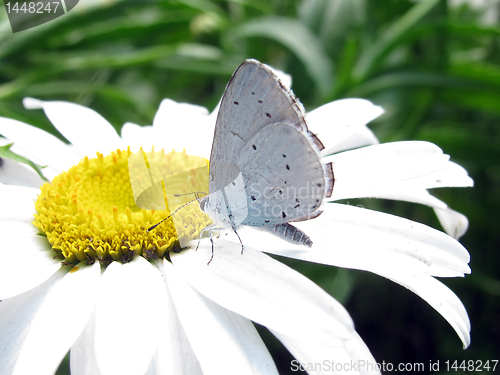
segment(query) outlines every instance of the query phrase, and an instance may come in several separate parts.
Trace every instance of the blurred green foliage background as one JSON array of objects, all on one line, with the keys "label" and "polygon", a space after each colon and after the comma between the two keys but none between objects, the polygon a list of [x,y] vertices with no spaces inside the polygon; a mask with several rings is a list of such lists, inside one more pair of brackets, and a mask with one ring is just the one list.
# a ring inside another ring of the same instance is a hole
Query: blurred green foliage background
[{"label": "blurred green foliage background", "polygon": [[[292,75],[294,91],[308,110],[335,99],[350,97],[362,97],[384,107],[387,113],[370,125],[381,142],[416,139],[434,142],[466,169],[476,182],[473,189],[442,189],[432,193],[469,218],[470,227],[462,242],[471,253],[472,274],[463,279],[442,280],[464,301],[472,322],[472,346],[464,352],[452,328],[437,313],[418,297],[389,281],[367,273],[283,260],[308,276],[341,301],[352,315],[358,331],[370,348],[378,362],[407,363],[453,360],[477,360],[500,359],[500,234],[498,216],[500,209],[500,48],[499,0],[424,0],[418,1],[396,0],[218,0],[111,1],[81,0],[76,8],[63,17],[32,29],[13,34],[2,6],[0,10],[0,116],[12,118],[46,129],[60,137],[41,111],[27,111],[22,105],[22,98],[28,96],[49,100],[67,100],[88,106],[99,112],[118,129],[127,121],[145,125],[150,124],[161,100],[165,98],[202,105],[211,110],[216,106],[233,71],[246,58],[255,58]],[[440,228],[430,208],[399,202],[369,200],[354,203],[396,214]],[[269,333],[260,329],[282,373],[289,373],[291,357]],[[67,365],[63,363],[60,372],[65,373]]]}]

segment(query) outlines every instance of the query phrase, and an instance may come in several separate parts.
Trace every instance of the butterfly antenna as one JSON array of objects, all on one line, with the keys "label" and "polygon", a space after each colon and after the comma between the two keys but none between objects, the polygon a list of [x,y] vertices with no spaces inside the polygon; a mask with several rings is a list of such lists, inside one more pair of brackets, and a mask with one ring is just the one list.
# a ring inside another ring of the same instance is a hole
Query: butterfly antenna
[{"label": "butterfly antenna", "polygon": [[[172,213],[168,216],[156,224],[147,229],[148,233],[149,232],[165,221],[171,217],[181,209],[186,206],[196,201],[198,201],[198,198],[195,199],[190,201],[182,205],[178,208]],[[182,194],[185,195],[187,194]]]},{"label": "butterfly antenna", "polygon": [[191,192],[183,194],[175,194],[172,196],[177,197],[188,195],[194,194],[197,200],[198,198],[199,200],[199,194],[209,195],[207,193],[200,191],[194,191],[196,192]]}]

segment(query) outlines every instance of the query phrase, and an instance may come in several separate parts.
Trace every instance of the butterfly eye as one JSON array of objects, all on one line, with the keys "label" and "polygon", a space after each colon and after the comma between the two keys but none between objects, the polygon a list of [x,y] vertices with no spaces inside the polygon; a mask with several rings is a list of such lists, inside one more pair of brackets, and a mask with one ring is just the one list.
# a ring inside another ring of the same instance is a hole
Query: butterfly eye
[{"label": "butterfly eye", "polygon": [[203,198],[202,198],[199,204],[200,209],[203,211],[205,211],[206,206],[208,203],[209,197],[207,196]]}]

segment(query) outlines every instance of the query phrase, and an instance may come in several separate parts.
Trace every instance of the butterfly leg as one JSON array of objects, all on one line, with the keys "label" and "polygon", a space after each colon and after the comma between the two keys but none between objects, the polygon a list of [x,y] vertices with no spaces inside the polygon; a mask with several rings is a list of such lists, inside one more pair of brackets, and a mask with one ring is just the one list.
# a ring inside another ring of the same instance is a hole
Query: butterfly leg
[{"label": "butterfly leg", "polygon": [[212,233],[214,232],[212,231],[224,229],[221,227],[216,226],[218,225],[211,225],[202,229],[200,234],[198,243],[196,248],[195,250],[196,252],[198,248],[202,238],[203,232],[207,231],[209,232],[209,236],[211,243],[212,250],[211,257],[207,264],[208,265],[210,264],[213,259],[214,255],[214,245],[213,236]]},{"label": "butterfly leg", "polygon": [[209,261],[207,263],[207,267],[210,264],[213,259],[214,255],[214,244],[212,236],[213,229],[209,229],[209,236],[211,243],[212,249],[211,247],[212,252],[211,253],[211,257]]},{"label": "butterfly leg", "polygon": [[202,236],[205,231],[209,231],[210,237],[212,240],[211,233],[213,230],[222,229],[220,228],[219,228],[215,225],[211,225],[206,227],[201,230],[198,243],[196,248],[195,250],[196,252],[198,248],[201,241]]},{"label": "butterfly leg", "polygon": [[239,240],[242,247],[241,252],[241,254],[243,254],[244,246],[240,237],[238,233],[234,228],[233,230],[234,232],[237,236]]}]

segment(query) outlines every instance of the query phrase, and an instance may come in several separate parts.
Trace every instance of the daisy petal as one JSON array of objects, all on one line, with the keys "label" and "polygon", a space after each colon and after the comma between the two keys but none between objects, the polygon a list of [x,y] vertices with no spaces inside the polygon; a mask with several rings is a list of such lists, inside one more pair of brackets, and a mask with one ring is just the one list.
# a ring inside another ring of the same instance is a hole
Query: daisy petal
[{"label": "daisy petal", "polygon": [[93,157],[97,151],[106,154],[123,147],[120,139],[116,131],[107,120],[106,120],[99,114],[91,109],[74,103],[59,101],[42,101],[31,98],[24,98],[23,103],[27,109],[43,108],[48,118],[61,134],[85,155]]},{"label": "daisy petal", "polygon": [[443,208],[433,208],[441,224],[447,233],[454,238],[457,239],[464,235],[467,230],[468,226],[468,220],[466,216],[460,213],[449,208],[441,209]]},{"label": "daisy petal", "polygon": [[204,374],[232,374],[236,368],[239,374],[277,374],[274,362],[252,323],[248,320],[220,306],[201,295],[182,279],[170,262],[164,262],[166,279],[182,324],[199,361]]},{"label": "daisy petal", "polygon": [[399,183],[414,179],[444,169],[448,166],[449,155],[443,155],[441,149],[429,142],[415,141],[409,141],[375,145],[344,152],[324,158],[324,162],[332,162],[335,179],[335,186],[332,196],[332,200],[367,197],[376,197],[387,191],[391,191]]},{"label": "daisy petal", "polygon": [[[430,276],[460,276],[471,271],[468,266],[469,255],[466,249],[457,241],[448,235],[424,225],[394,216],[347,205],[329,204],[320,221],[311,220],[295,224],[310,236],[314,243],[311,249],[301,246],[288,244],[278,239],[260,237],[259,241],[267,246],[263,251],[293,258],[341,267],[369,271],[386,277],[412,290],[437,310],[455,329],[464,343],[468,342],[466,333],[468,325],[466,312],[460,301],[444,286],[437,286],[435,292],[440,294],[441,301],[433,292],[432,285],[437,285]],[[240,233],[243,241],[251,244],[253,236]]]},{"label": "daisy petal", "polygon": [[[108,266],[103,275],[96,307],[96,329],[95,340],[96,354],[100,370],[103,375],[110,374],[133,374],[144,373],[147,369],[155,351],[160,333],[153,329],[144,329],[149,322],[138,318],[165,310],[164,299],[156,298],[164,293],[163,281],[157,269],[143,258],[138,256],[131,262],[124,264],[113,262]],[[133,348],[133,355],[129,355],[131,348]]]},{"label": "daisy petal", "polygon": [[412,291],[423,299],[439,313],[443,316],[456,332],[463,343],[463,348],[466,349],[470,344],[470,322],[465,308],[460,300],[451,290],[438,280],[429,276],[417,276],[402,274],[398,272],[392,272],[392,274],[380,274],[385,277],[407,288]]},{"label": "daisy petal", "polygon": [[47,178],[51,179],[63,171],[68,169],[80,160],[82,155],[76,152],[63,142],[54,136],[40,129],[15,120],[4,118],[0,118],[0,133],[14,143],[11,149],[20,155],[25,156],[37,164],[48,167],[43,169],[43,173]]},{"label": "daisy petal", "polygon": [[469,177],[467,172],[464,168],[457,164],[450,161],[445,166],[445,167],[432,173],[421,175],[416,178],[404,181],[401,182],[401,188],[422,188],[426,189],[446,187],[473,187],[473,180]]},{"label": "daisy petal", "polygon": [[[76,266],[59,281],[49,293],[33,320],[28,335],[19,354],[13,374],[54,374],[62,360],[71,346],[82,332],[93,310],[95,301],[95,292],[98,288],[98,283],[100,276],[100,266],[98,262],[91,266],[87,266],[83,262]],[[71,324],[61,324],[61,317],[71,317]],[[50,347],[50,355],[40,348]]]},{"label": "daisy petal", "polygon": [[185,147],[187,154],[200,156],[209,157],[210,153],[210,141],[213,136],[213,128],[210,124],[208,110],[204,107],[183,103],[178,103],[169,99],[164,99],[162,102],[153,122],[153,128],[157,131],[165,135],[158,140],[166,150],[175,149],[180,152]]},{"label": "daisy petal", "polygon": [[378,195],[377,198],[381,198],[406,201],[427,205],[433,208],[440,222],[447,234],[458,240],[467,231],[468,225],[468,220],[466,216],[449,208],[445,203],[428,193],[428,191],[424,189],[417,189],[409,188],[407,189],[395,190]]},{"label": "daisy petal", "polygon": [[270,331],[283,343],[296,359],[291,362],[291,371],[297,371],[302,368],[310,375],[330,374],[335,373],[370,375],[380,374],[377,364],[366,345],[356,332],[353,332],[352,338],[343,342],[341,346],[323,346],[312,344],[305,345],[301,342],[279,333]]},{"label": "daisy petal", "polygon": [[[210,242],[204,240],[197,251],[187,251],[172,255],[172,262],[186,280],[202,294],[224,307],[260,324],[282,333],[293,332],[303,341],[316,343],[331,342],[332,337],[342,340],[350,336],[354,328],[351,318],[343,306],[306,277],[264,254],[245,245],[245,250],[241,255],[241,245],[230,241],[219,239],[216,243],[213,261],[207,265],[211,255]],[[297,306],[297,299],[302,302]]]},{"label": "daisy petal", "polygon": [[[162,346],[165,346],[160,343],[158,348],[154,355],[149,367],[145,374],[146,375],[176,374],[181,375],[203,375],[203,372],[198,361],[195,356],[189,343],[185,337],[186,342],[188,345],[188,351],[184,352],[179,352],[182,354],[177,358],[172,358],[170,349],[166,349],[166,353]],[[183,344],[184,342],[180,342],[179,349],[187,349]],[[165,345],[169,348],[173,347],[174,342],[171,344]],[[174,359],[174,363],[169,362],[170,359]],[[175,334],[171,336],[175,336]]]},{"label": "daisy petal", "polygon": [[327,149],[325,148],[322,152],[321,150],[321,155],[324,156],[348,150],[372,145],[379,144],[378,140],[374,134],[369,128],[365,127],[360,127],[353,133],[343,140],[335,144]]},{"label": "daisy petal", "polygon": [[121,130],[121,137],[124,143],[129,146],[132,152],[138,152],[141,147],[146,152],[150,151],[155,144],[160,147],[163,147],[157,142],[161,142],[161,138],[156,135],[154,130],[152,126],[140,126],[135,124],[129,123],[125,123]]},{"label": "daisy petal", "polygon": [[318,133],[324,143],[325,147],[322,153],[326,155],[330,154],[335,151],[336,145],[356,133],[369,122],[383,114],[385,110],[367,100],[361,99],[343,99],[328,103],[310,112],[306,115],[306,119],[310,128],[314,133]]},{"label": "daisy petal", "polygon": [[15,224],[2,224],[0,231],[0,235],[2,235],[3,242],[0,252],[0,300],[17,295],[33,288],[46,280],[52,275],[61,267],[60,260],[54,259],[55,253],[48,243],[46,237],[37,235],[35,230],[27,231]]},{"label": "daisy petal", "polygon": [[[186,334],[182,326],[168,285],[165,284],[164,295],[166,309],[162,311],[162,319],[158,322],[160,334],[159,343],[151,363],[148,370],[147,375],[160,374],[171,374],[188,375],[203,374],[200,364],[193,350]],[[165,270],[163,264],[163,260],[159,260],[154,263],[158,268],[166,284]],[[198,311],[197,317],[201,316]]]},{"label": "daisy petal", "polygon": [[21,186],[37,188],[41,186],[45,181],[31,168],[25,165],[9,159],[0,159],[0,183]]},{"label": "daisy petal", "polygon": [[[460,276],[471,272],[467,264],[470,258],[468,252],[459,242],[442,232],[422,224],[392,215],[357,207],[331,203],[326,206],[320,220],[310,220],[294,224],[311,237],[313,244],[312,248],[287,243],[275,236],[260,237],[262,251],[324,264],[347,268],[364,270],[376,273],[390,270],[395,268],[413,275]],[[245,244],[254,245],[256,236],[241,231],[240,235]]]},{"label": "daisy petal", "polygon": [[14,222],[27,224],[31,228],[35,228],[32,223],[35,210],[35,202],[39,194],[40,190],[36,188],[15,186],[0,184],[0,206],[2,209],[0,212],[0,223],[10,223]]},{"label": "daisy petal", "polygon": [[[69,267],[63,267],[49,279],[37,287],[20,295],[0,301],[0,351],[2,354],[0,357],[0,368],[4,374],[12,374],[15,365],[19,354],[30,329],[30,325],[49,292],[64,276],[69,271]],[[37,373],[36,371],[31,373]]]},{"label": "daisy petal", "polygon": [[0,185],[0,224],[0,236],[3,241],[0,251],[0,300],[14,296],[36,287],[56,272],[60,267],[60,260],[54,259],[55,253],[44,236],[38,235],[38,231],[31,222],[33,220],[34,206],[33,201],[36,197],[37,189]]},{"label": "daisy petal", "polygon": [[100,375],[95,352],[95,307],[82,333],[70,349],[70,370],[71,375]]}]

